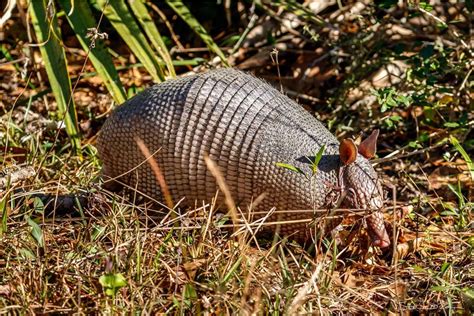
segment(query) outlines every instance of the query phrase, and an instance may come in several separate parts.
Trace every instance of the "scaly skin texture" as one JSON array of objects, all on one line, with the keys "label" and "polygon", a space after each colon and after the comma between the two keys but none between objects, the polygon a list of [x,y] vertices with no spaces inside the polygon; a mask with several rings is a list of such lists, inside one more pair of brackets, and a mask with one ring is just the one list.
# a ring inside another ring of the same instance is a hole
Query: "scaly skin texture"
[{"label": "scaly skin texture", "polygon": [[[327,207],[341,195],[340,187],[350,193],[345,205],[359,208],[381,206],[381,190],[373,190],[379,187],[376,173],[368,161],[360,155],[355,163],[345,167],[341,166],[338,150],[339,142],[322,124],[299,105],[264,82],[252,76],[233,69],[220,69],[155,85],[129,100],[115,111],[105,123],[98,140],[98,150],[103,162],[103,178],[116,178],[150,197],[161,199],[162,193],[154,174],[135,141],[136,137],[141,138],[151,153],[158,151],[153,157],[161,168],[174,201],[184,199],[180,205],[194,206],[211,201],[219,187],[202,158],[207,155],[216,162],[234,199],[243,211],[248,211],[248,204],[262,194],[266,195],[254,210],[269,212],[274,206],[278,210],[307,210]],[[311,166],[309,162],[324,144],[326,149],[319,165],[319,170],[309,182],[304,176],[276,166],[277,161],[301,168],[306,174],[311,175]],[[308,239],[310,230],[307,224],[291,223],[280,226],[280,234],[293,236],[298,239]],[[310,212],[292,212],[271,216],[267,221],[285,221],[311,218],[315,216]],[[385,231],[382,217],[378,214],[371,217],[369,228],[378,227],[378,232],[372,232],[372,236],[382,236]],[[254,215],[254,220],[264,215]],[[340,177],[340,167],[344,176]]]}]

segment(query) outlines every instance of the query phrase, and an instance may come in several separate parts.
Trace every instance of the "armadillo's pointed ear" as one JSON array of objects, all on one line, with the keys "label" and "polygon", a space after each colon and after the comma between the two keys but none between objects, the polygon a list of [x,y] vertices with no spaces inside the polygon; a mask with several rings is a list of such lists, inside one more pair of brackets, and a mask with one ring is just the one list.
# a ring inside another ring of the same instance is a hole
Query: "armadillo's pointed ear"
[{"label": "armadillo's pointed ear", "polygon": [[368,137],[363,141],[362,141],[358,147],[358,152],[364,157],[368,159],[373,158],[375,155],[376,151],[377,139],[379,134],[379,130],[377,129],[372,132],[370,136]]},{"label": "armadillo's pointed ear", "polygon": [[353,140],[348,138],[347,139],[343,139],[340,144],[339,149],[340,158],[343,165],[348,165],[352,163],[356,160],[357,154],[357,148]]}]

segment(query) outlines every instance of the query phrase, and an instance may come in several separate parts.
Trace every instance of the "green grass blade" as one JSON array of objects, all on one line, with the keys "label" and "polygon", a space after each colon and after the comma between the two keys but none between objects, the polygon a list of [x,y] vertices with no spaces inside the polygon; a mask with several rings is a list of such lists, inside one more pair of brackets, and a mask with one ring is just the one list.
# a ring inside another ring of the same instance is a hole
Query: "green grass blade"
[{"label": "green grass blade", "polygon": [[5,191],[6,192],[2,198],[0,198],[0,211],[2,215],[1,214],[0,234],[0,238],[6,231],[7,233],[7,228],[8,210],[7,206],[10,195],[11,194],[10,189],[10,181],[8,181]]},{"label": "green grass blade", "polygon": [[74,1],[74,7],[71,6],[71,0],[58,0],[58,1],[66,13],[66,16],[80,43],[84,50],[89,53],[89,57],[97,72],[103,81],[108,90],[116,102],[120,104],[126,101],[126,93],[120,81],[118,73],[114,66],[113,61],[102,40],[95,40],[93,47],[90,48],[91,37],[87,39],[88,29],[95,28],[97,24],[93,16],[93,14],[87,1]]},{"label": "green grass blade", "polygon": [[451,143],[460,154],[461,154],[465,161],[468,167],[472,181],[474,181],[474,165],[471,158],[470,157],[459,142],[454,136],[450,136],[449,138]]},{"label": "green grass blade", "polygon": [[140,60],[155,82],[159,82],[164,81],[164,76],[161,70],[161,67],[151,47],[148,43],[146,39],[124,1],[125,0],[116,0],[107,2],[107,0],[98,0],[97,2],[100,6],[108,19],[134,54]]},{"label": "green grass blade", "polygon": [[328,23],[321,18],[303,5],[293,0],[288,1],[277,0],[272,2],[275,5],[283,6],[284,9],[299,17],[305,21],[313,23],[320,26],[328,25]]},{"label": "green grass blade", "polygon": [[[66,129],[71,141],[74,150],[76,154],[80,155],[80,136],[77,121],[77,115],[73,98],[71,92],[72,90],[67,67],[65,52],[59,40],[60,36],[56,14],[49,18],[46,13],[47,9],[45,0],[35,0],[30,2],[32,22],[37,38],[39,44],[40,50],[51,87],[57,103],[61,118],[64,118]],[[49,5],[54,6],[54,2]]]},{"label": "green grass blade", "polygon": [[142,27],[161,58],[165,63],[169,73],[172,77],[176,77],[176,75],[172,60],[168,50],[162,38],[145,5],[142,0],[129,0],[129,4]]},{"label": "green grass blade", "polygon": [[166,2],[193,30],[206,44],[210,50],[219,56],[222,62],[225,66],[230,67],[224,54],[205,29],[192,14],[189,10],[183,3],[181,0],[166,0]]},{"label": "green grass blade", "polygon": [[298,173],[304,175],[304,172],[299,168],[295,166],[285,163],[278,162],[274,164],[279,167],[284,168],[293,172]]},{"label": "green grass blade", "polygon": [[314,158],[314,161],[311,161],[312,169],[313,174],[316,174],[318,170],[318,166],[323,154],[325,150],[325,145],[323,145],[316,154]]}]

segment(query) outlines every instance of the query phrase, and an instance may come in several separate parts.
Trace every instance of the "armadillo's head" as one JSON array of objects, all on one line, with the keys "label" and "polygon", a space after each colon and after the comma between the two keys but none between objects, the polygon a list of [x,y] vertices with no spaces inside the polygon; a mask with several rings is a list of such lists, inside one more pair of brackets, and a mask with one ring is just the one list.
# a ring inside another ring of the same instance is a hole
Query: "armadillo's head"
[{"label": "armadillo's head", "polygon": [[376,172],[370,163],[368,159],[375,155],[376,145],[376,140],[378,136],[378,130],[375,130],[372,134],[357,147],[352,140],[346,139],[342,141],[339,148],[341,161],[343,165],[340,176],[341,185],[346,194],[343,203],[345,207],[369,210],[369,214],[366,219],[368,231],[374,245],[382,248],[390,245],[390,241],[384,223],[383,215],[381,211],[383,207],[383,191]]}]

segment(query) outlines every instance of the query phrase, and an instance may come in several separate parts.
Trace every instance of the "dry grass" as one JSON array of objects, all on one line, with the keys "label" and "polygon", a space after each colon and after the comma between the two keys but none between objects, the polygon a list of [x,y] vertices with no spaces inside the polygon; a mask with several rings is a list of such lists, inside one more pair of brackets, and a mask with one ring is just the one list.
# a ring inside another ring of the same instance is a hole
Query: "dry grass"
[{"label": "dry grass", "polygon": [[[397,225],[400,229],[396,252],[368,248],[368,241],[363,234],[336,248],[334,243],[323,241],[323,246],[306,248],[284,239],[269,240],[261,239],[255,244],[250,234],[242,233],[239,238],[233,238],[230,231],[218,228],[223,221],[210,216],[215,210],[212,204],[183,214],[176,219],[154,212],[147,203],[130,203],[134,196],[109,194],[90,183],[89,206],[75,217],[49,213],[33,198],[7,205],[7,227],[0,240],[0,302],[3,312],[38,313],[121,313],[131,311],[181,313],[209,312],[218,314],[271,312],[324,314],[331,313],[367,313],[387,310],[398,311],[414,309],[419,311],[462,310],[462,292],[474,281],[471,239],[466,238],[470,231],[454,232],[452,225],[440,226],[427,219],[402,216]],[[74,183],[75,176],[89,175],[91,181],[98,172],[98,164],[62,159],[61,172],[44,185],[38,178],[23,192],[10,193],[9,201],[16,197],[30,195],[35,187],[51,192],[62,191],[57,185],[61,178],[67,178],[64,185]],[[110,293],[100,280],[106,274],[118,280],[123,276],[125,283]],[[26,217],[33,218],[39,227],[25,221]],[[74,186],[84,190],[82,185]]]}]

